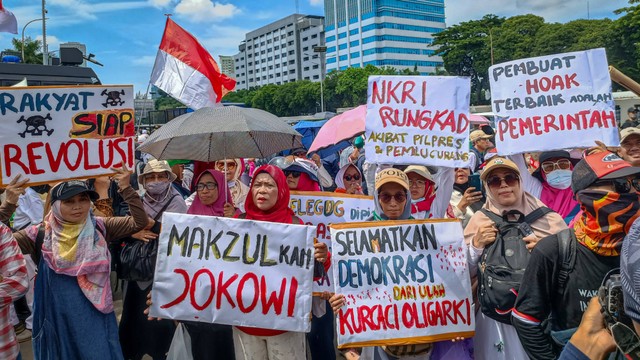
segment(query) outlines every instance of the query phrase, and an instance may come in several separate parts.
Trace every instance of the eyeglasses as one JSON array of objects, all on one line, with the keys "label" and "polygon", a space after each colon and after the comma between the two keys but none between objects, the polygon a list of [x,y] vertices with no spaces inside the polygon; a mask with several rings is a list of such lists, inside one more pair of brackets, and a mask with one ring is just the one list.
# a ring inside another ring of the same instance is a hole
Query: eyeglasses
[{"label": "eyeglasses", "polygon": [[424,186],[426,185],[426,181],[424,180],[409,180],[409,186],[411,187],[415,185],[416,186]]},{"label": "eyeglasses", "polygon": [[350,175],[345,175],[344,178],[347,181],[353,181],[351,180],[359,181],[361,178],[359,174],[356,174],[352,176]]},{"label": "eyeglasses", "polygon": [[640,178],[637,177],[632,179],[628,178],[620,178],[608,180],[601,180],[596,182],[595,185],[613,185],[616,193],[630,193],[632,186],[636,192],[640,192]]},{"label": "eyeglasses", "polygon": [[[215,166],[218,170],[224,170],[225,166],[225,163],[216,163]],[[227,162],[226,165],[227,169],[235,168],[236,167],[236,163],[234,162]]]},{"label": "eyeglasses", "polygon": [[293,178],[297,178],[300,177],[301,173],[297,171],[285,170],[283,171],[286,177],[288,177],[290,174]]},{"label": "eyeglasses", "polygon": [[151,180],[166,180],[170,177],[169,176],[167,172],[163,172],[161,173],[156,173],[148,174],[144,176],[144,179],[148,181]]},{"label": "eyeglasses", "polygon": [[551,161],[546,161],[541,164],[542,169],[545,173],[549,173],[553,171],[557,167],[558,169],[565,170],[569,170],[571,167],[571,161],[568,159],[561,159],[555,162]]},{"label": "eyeglasses", "polygon": [[406,201],[407,197],[405,193],[399,192],[393,195],[386,193],[380,193],[378,197],[380,198],[378,199],[384,203],[388,203],[391,202],[392,197],[396,202],[401,203],[405,201]]},{"label": "eyeglasses", "polygon": [[306,157],[306,153],[302,151],[300,152],[296,152],[292,154],[293,156],[298,157]]},{"label": "eyeglasses", "polygon": [[498,188],[501,186],[503,181],[509,186],[515,186],[519,181],[519,176],[513,173],[509,173],[511,174],[504,175],[506,176],[503,178],[496,176],[489,177],[486,181],[486,182],[489,187]]},{"label": "eyeglasses", "polygon": [[196,186],[197,191],[203,191],[205,188],[209,190],[213,190],[217,188],[218,187],[217,183],[209,182],[205,183],[201,183],[197,184],[197,188]]}]

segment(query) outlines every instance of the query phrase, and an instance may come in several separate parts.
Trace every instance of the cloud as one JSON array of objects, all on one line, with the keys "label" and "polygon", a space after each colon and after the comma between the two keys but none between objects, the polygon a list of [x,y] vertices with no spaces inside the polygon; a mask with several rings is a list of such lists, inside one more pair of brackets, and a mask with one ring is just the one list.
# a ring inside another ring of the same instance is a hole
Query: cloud
[{"label": "cloud", "polygon": [[172,0],[148,0],[149,3],[153,6],[159,8],[163,8],[167,6],[171,3]]},{"label": "cloud", "polygon": [[132,64],[136,66],[151,67],[154,65],[156,57],[155,55],[149,55],[145,56],[142,56],[134,58],[131,62]]},{"label": "cloud", "polygon": [[203,21],[211,22],[218,21],[230,18],[242,11],[231,3],[225,4],[209,0],[181,0],[175,8],[176,13],[185,17],[186,18],[195,22],[205,22]]},{"label": "cloud", "polygon": [[216,60],[219,55],[234,55],[238,53],[238,47],[241,42],[245,40],[245,35],[254,29],[246,29],[234,26],[229,26],[213,25],[203,37],[198,38],[201,43],[210,53]]},{"label": "cloud", "polygon": [[[66,25],[82,22],[88,20],[97,20],[99,14],[105,13],[139,9],[153,6],[151,2],[145,1],[130,1],[118,2],[112,1],[95,3],[91,3],[81,0],[49,0],[49,7],[59,7],[65,9],[66,11],[62,16],[58,17],[56,15],[56,22],[60,21]],[[151,0],[154,1],[163,1],[161,0]]]},{"label": "cloud", "polygon": [[310,5],[315,6],[322,6],[324,3],[324,1],[322,0],[309,0]]},{"label": "cloud", "polygon": [[[62,41],[57,37],[53,35],[47,35],[46,40],[47,38],[47,47],[49,52],[53,52],[56,51],[54,56],[59,56],[57,51],[59,50],[60,43],[66,42],[67,41]],[[42,35],[36,35],[36,40],[42,41],[43,38]]]}]

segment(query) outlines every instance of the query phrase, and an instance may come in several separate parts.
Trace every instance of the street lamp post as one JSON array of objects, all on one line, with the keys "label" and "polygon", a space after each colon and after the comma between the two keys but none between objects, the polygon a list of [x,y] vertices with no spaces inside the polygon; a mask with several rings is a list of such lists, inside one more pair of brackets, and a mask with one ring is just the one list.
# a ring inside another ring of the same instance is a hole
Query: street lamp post
[{"label": "street lamp post", "polygon": [[324,113],[324,97],[323,92],[324,70],[324,54],[326,53],[327,47],[325,46],[314,46],[313,49],[314,53],[319,53],[320,55],[320,72],[321,70],[320,78],[320,87],[321,107],[321,113]]},{"label": "street lamp post", "polygon": [[47,21],[46,15],[47,11],[45,7],[45,0],[42,0],[42,16],[40,20],[42,20],[42,32],[43,40],[42,44],[43,50],[43,65],[48,65],[48,49],[46,39],[46,19]]},{"label": "street lamp post", "polygon": [[43,21],[43,18],[37,18],[39,19],[34,19],[28,22],[23,26],[22,33],[22,43],[21,50],[22,60],[24,63],[25,59],[24,47],[25,45],[25,30],[28,25],[34,22],[39,21]]}]

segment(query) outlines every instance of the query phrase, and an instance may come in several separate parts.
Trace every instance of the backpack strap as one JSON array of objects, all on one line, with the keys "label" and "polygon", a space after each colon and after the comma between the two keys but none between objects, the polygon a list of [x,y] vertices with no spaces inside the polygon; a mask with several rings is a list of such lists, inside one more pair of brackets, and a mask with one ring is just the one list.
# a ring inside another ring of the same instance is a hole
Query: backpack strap
[{"label": "backpack strap", "polygon": [[531,224],[545,215],[554,211],[547,207],[541,207],[526,215],[524,218],[524,222],[525,222],[530,225]]},{"label": "backpack strap", "polygon": [[570,273],[573,269],[575,265],[576,254],[577,252],[575,234],[571,229],[565,229],[557,234],[558,247],[559,257],[562,261],[558,275],[556,288],[557,288],[559,294],[562,294]]},{"label": "backpack strap", "polygon": [[507,224],[507,223],[503,218],[503,217],[496,214],[484,208],[481,208],[480,211],[487,216],[490,220],[494,222],[498,228],[502,227],[502,226]]}]

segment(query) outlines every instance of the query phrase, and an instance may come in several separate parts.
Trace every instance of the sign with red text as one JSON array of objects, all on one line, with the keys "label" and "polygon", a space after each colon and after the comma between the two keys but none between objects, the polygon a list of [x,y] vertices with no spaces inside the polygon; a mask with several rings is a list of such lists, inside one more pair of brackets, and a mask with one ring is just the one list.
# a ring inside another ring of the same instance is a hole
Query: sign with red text
[{"label": "sign with red text", "polygon": [[374,163],[428,165],[454,167],[465,167],[469,159],[468,151],[470,82],[469,78],[459,77],[413,76],[370,76],[368,82],[368,96],[365,128],[367,161]]},{"label": "sign with red text", "polygon": [[[334,224],[366,221],[372,214],[374,207],[373,197],[361,195],[352,195],[343,193],[291,191],[290,206],[296,216],[300,218],[308,225],[312,225],[316,226],[316,239],[321,242],[326,243],[331,251],[330,230],[329,225]],[[333,281],[333,269],[331,266],[321,279],[314,282],[313,290],[314,294],[319,294],[325,291],[332,293],[334,292]]]},{"label": "sign with red text", "polygon": [[331,230],[333,248],[332,263],[336,293],[344,295],[346,303],[337,314],[338,348],[348,347],[419,344],[452,339],[459,337],[473,337],[475,328],[475,320],[469,272],[467,266],[467,252],[463,239],[462,227],[457,220],[410,220],[406,221],[388,221],[332,225]]},{"label": "sign with red text", "polygon": [[153,305],[150,310],[150,316],[177,320],[194,321],[300,332],[310,332],[310,319],[314,260],[313,239],[316,228],[309,226],[171,213],[164,213],[162,221],[162,231],[158,240],[158,253],[152,292]]},{"label": "sign with red text", "polygon": [[100,86],[38,87],[0,88],[0,186],[6,186],[18,173],[29,179],[31,184],[45,183],[72,178],[89,177],[112,173],[111,166],[119,166],[123,161],[132,169],[134,163],[134,148],[135,125],[133,95],[133,86],[129,85]]},{"label": "sign with red text", "polygon": [[615,115],[615,106],[611,92],[611,85],[606,56],[604,48],[591,50],[516,60],[492,66],[489,70],[493,112],[498,116],[496,123],[496,145],[499,153],[504,155],[531,152],[594,146],[596,139],[610,146],[619,146],[618,128]]}]

